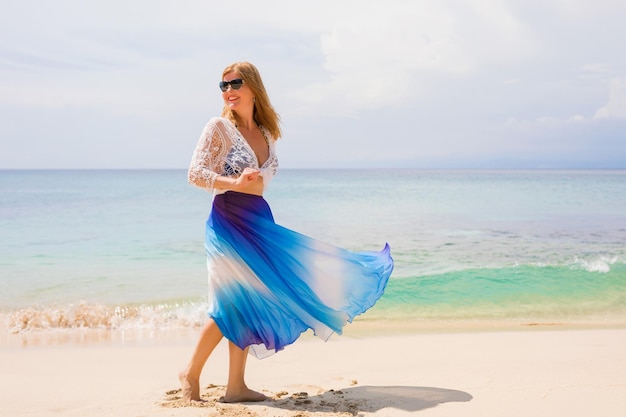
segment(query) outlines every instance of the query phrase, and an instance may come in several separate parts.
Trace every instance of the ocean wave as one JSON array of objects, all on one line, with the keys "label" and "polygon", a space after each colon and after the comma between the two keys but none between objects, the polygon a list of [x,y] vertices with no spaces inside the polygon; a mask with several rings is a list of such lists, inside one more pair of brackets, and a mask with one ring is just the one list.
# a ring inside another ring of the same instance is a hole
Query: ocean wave
[{"label": "ocean wave", "polygon": [[55,305],[23,308],[18,310],[1,313],[8,332],[12,334],[44,330],[59,329],[101,329],[114,330],[158,328],[197,327],[202,325],[206,320],[207,307],[205,303],[184,303],[131,306],[111,306],[83,302],[76,304],[61,306]]},{"label": "ocean wave", "polygon": [[611,267],[618,262],[618,256],[600,256],[599,258],[591,259],[592,260],[582,259],[577,257],[574,262],[574,265],[580,267],[589,272],[607,273],[611,271]]},{"label": "ocean wave", "polygon": [[[506,267],[471,268],[392,278],[382,298],[365,319],[391,319],[412,317],[432,320],[456,318],[488,318],[496,320],[514,317],[549,318],[578,317],[588,315],[623,314],[626,310],[626,263],[617,256],[591,255],[555,265],[514,265]],[[11,335],[57,329],[160,330],[200,327],[206,322],[208,306],[206,299],[196,301],[156,302],[141,304],[102,304],[91,302],[81,302],[70,304],[34,306],[0,311],[0,323]]]},{"label": "ocean wave", "polygon": [[554,317],[620,313],[626,311],[626,265],[612,257],[597,258],[592,262],[579,260],[573,265],[517,265],[509,267],[483,268],[471,268],[436,274],[423,275],[391,280],[377,307],[379,314],[405,314],[410,313],[415,316],[435,318],[464,317],[525,317],[529,316]]}]

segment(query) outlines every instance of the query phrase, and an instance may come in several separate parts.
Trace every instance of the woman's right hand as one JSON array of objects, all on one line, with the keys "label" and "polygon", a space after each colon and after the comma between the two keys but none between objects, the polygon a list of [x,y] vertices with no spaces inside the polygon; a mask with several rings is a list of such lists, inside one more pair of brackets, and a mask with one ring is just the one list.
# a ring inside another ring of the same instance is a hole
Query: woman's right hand
[{"label": "woman's right hand", "polygon": [[235,184],[238,190],[245,189],[252,185],[257,183],[259,178],[260,170],[248,167],[246,167],[240,176],[236,180]]}]

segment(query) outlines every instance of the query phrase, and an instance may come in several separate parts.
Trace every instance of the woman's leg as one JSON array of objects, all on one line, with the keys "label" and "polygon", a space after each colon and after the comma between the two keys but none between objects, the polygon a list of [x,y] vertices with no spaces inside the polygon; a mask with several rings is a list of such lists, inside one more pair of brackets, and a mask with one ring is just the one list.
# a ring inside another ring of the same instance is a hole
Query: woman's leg
[{"label": "woman's leg", "polygon": [[248,388],[245,383],[244,378],[246,362],[249,348],[241,349],[236,345],[229,341],[229,375],[226,392],[224,398],[224,402],[251,402],[262,401],[268,398],[264,394],[254,391]]},{"label": "woman's leg", "polygon": [[179,375],[179,379],[181,383],[183,398],[192,401],[200,401],[200,392],[199,381],[202,370],[208,358],[214,349],[224,336],[213,319],[209,319],[202,329],[198,342],[188,365]]}]

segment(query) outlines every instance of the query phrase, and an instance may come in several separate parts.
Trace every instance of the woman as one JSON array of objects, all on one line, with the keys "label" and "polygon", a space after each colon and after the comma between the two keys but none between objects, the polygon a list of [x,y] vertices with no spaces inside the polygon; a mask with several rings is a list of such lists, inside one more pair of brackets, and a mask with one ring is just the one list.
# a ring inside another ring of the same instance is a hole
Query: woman
[{"label": "woman", "polygon": [[238,62],[224,69],[220,84],[224,105],[222,116],[211,119],[204,129],[193,155],[188,174],[189,183],[214,192],[212,210],[207,221],[205,245],[209,275],[209,316],[188,366],[180,375],[184,399],[200,401],[199,380],[201,371],[210,354],[224,336],[229,340],[229,374],[224,402],[263,401],[266,396],[248,388],[243,380],[248,350],[259,358],[266,357],[292,343],[308,328],[326,341],[333,332],[341,334],[343,326],[372,306],[382,294],[393,268],[393,263],[388,245],[380,252],[354,253],[310,238],[275,224],[269,207],[262,196],[279,166],[275,151],[275,140],[281,136],[278,114],[273,110],[257,68],[248,62]]}]

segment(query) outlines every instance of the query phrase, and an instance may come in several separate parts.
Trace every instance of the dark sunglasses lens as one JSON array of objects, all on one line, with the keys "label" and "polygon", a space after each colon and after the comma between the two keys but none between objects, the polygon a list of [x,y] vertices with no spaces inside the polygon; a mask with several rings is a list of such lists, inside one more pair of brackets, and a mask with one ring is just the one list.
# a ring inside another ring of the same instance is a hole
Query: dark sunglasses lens
[{"label": "dark sunglasses lens", "polygon": [[240,89],[243,84],[243,80],[241,79],[233,79],[235,80],[227,81],[223,81],[219,82],[219,87],[222,92],[226,92],[227,91],[229,86],[231,86],[233,90],[237,90]]}]

